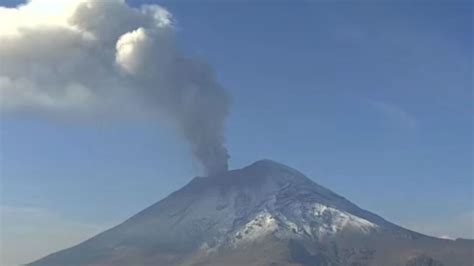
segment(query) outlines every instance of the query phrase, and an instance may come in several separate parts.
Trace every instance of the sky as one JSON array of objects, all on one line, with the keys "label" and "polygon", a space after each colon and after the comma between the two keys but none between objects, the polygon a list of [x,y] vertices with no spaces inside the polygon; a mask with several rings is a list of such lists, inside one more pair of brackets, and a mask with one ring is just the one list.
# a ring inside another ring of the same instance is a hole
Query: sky
[{"label": "sky", "polygon": [[[263,158],[275,160],[299,170],[316,182],[347,198],[358,205],[404,227],[438,237],[474,237],[473,166],[472,5],[471,1],[365,1],[357,3],[348,1],[283,1],[273,2],[251,1],[152,1],[167,9],[176,21],[176,43],[184,54],[204,60],[214,69],[216,77],[232,98],[229,117],[225,123],[226,145],[230,155],[229,169],[237,169]],[[200,165],[193,157],[185,140],[162,119],[140,118],[58,119],[18,112],[1,114],[0,170],[1,178],[1,265],[18,265],[75,244],[119,223],[189,182],[194,176],[203,174]],[[1,1],[0,5],[12,7],[24,1]],[[148,1],[126,1],[130,6],[137,7]]]}]

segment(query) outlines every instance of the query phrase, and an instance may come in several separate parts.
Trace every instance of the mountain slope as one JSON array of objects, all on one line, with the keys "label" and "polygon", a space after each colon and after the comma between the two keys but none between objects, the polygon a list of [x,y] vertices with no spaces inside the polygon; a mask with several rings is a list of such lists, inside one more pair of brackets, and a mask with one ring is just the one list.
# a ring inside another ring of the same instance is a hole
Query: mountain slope
[{"label": "mountain slope", "polygon": [[76,246],[53,254],[31,264],[32,266],[135,265],[421,265],[472,265],[473,244],[437,239],[404,229],[358,207],[346,199],[315,183],[294,169],[269,160],[262,160],[242,169],[207,177],[197,177],[181,189],[139,213],[123,223]]}]

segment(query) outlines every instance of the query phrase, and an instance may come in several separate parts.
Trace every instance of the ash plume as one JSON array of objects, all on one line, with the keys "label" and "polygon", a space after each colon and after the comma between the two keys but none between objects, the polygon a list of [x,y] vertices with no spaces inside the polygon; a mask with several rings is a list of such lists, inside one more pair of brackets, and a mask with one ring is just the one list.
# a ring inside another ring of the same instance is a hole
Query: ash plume
[{"label": "ash plume", "polygon": [[230,98],[227,92],[219,83],[211,67],[201,60],[186,56],[177,47],[175,40],[175,29],[173,17],[166,9],[157,5],[144,5],[138,8],[130,7],[122,0],[95,1],[91,0],[64,1],[60,0],[33,0],[15,8],[0,7],[0,80],[1,105],[3,113],[20,112],[33,115],[61,117],[65,118],[78,116],[91,117],[114,115],[125,116],[132,114],[153,116],[171,123],[179,133],[190,145],[193,155],[200,163],[207,174],[227,170],[228,153],[225,147],[224,124],[229,111]]}]

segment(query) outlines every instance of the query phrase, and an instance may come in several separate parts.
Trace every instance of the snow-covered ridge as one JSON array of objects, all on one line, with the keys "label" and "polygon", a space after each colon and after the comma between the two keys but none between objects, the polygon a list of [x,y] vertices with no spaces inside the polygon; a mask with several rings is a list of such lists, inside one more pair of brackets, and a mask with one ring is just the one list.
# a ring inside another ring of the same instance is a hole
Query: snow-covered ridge
[{"label": "snow-covered ridge", "polygon": [[175,228],[182,228],[195,232],[207,227],[204,247],[214,249],[220,246],[236,246],[244,243],[256,241],[270,236],[282,239],[298,239],[317,240],[324,237],[333,236],[344,231],[348,231],[366,234],[386,229],[384,223],[379,224],[378,221],[383,219],[361,209],[344,198],[329,190],[317,184],[299,172],[291,168],[269,160],[261,160],[245,168],[209,177],[202,177],[194,179],[182,192],[185,196],[180,195],[179,198],[193,198],[193,201],[187,204],[179,219],[172,223]]},{"label": "snow-covered ridge", "polygon": [[239,227],[232,233],[230,241],[233,246],[255,241],[261,240],[269,236],[273,236],[280,239],[306,239],[315,240],[334,235],[344,230],[365,234],[378,231],[379,226],[366,220],[336,209],[316,203],[304,204],[295,203],[291,206],[291,210],[285,210],[287,214],[281,212],[274,209],[272,210],[265,209],[260,212],[255,214],[251,220]]}]

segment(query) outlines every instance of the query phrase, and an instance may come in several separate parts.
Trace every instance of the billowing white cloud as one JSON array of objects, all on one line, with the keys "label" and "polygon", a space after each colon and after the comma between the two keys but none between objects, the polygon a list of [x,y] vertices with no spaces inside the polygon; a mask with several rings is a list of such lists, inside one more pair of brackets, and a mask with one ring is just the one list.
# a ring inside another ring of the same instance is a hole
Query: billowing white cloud
[{"label": "billowing white cloud", "polygon": [[224,121],[228,114],[230,100],[227,93],[218,82],[211,68],[206,63],[183,55],[175,45],[173,18],[167,10],[157,5],[145,5],[138,8],[129,7],[123,0],[109,0],[105,1],[83,0],[64,1],[60,0],[34,0],[15,8],[0,8],[0,101],[3,113],[20,112],[38,116],[68,117],[72,116],[91,117],[105,117],[109,115],[152,114],[156,117],[164,117],[172,123],[191,145],[192,152],[208,173],[227,169],[227,151],[224,145]]}]

